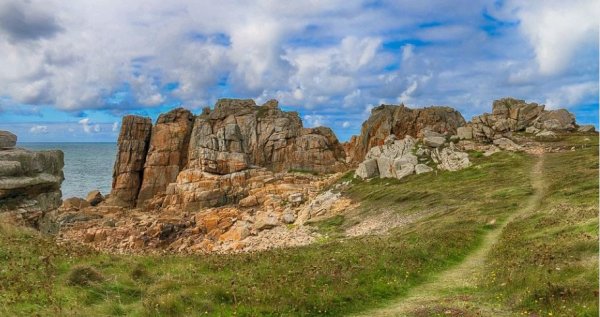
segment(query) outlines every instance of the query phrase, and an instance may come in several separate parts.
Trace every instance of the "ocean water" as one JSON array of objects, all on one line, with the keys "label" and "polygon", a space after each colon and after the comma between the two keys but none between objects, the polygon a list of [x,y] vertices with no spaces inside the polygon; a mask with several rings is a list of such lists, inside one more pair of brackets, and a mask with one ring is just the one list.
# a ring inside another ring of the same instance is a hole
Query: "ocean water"
[{"label": "ocean water", "polygon": [[63,199],[75,196],[85,198],[88,192],[95,189],[100,190],[103,195],[110,193],[112,182],[112,174],[114,162],[116,157],[117,143],[20,143],[16,144],[19,147],[37,151],[44,150],[58,149],[64,152],[65,160],[64,173],[65,179],[62,184],[62,188]]}]

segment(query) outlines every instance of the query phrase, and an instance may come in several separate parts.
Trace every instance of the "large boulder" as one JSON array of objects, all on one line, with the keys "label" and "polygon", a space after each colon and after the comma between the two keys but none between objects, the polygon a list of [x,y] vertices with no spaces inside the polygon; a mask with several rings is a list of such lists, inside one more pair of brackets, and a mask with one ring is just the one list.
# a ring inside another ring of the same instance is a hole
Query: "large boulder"
[{"label": "large boulder", "polygon": [[137,199],[138,205],[151,198],[158,193],[163,193],[169,183],[175,182],[178,174],[187,164],[188,149],[193,123],[194,116],[190,111],[183,108],[177,108],[165,114],[161,114],[152,129],[148,151],[145,162],[143,173],[143,178]]},{"label": "large boulder", "polygon": [[378,164],[376,159],[367,159],[359,164],[358,167],[355,172],[355,176],[360,178],[363,179],[367,179],[379,176]]},{"label": "large boulder", "polygon": [[142,182],[144,166],[148,150],[152,127],[151,119],[132,115],[123,117],[121,129],[118,140],[118,150],[113,172],[113,181],[111,194],[109,200],[111,204],[127,207],[134,207],[135,205]]},{"label": "large boulder", "polygon": [[540,114],[535,121],[534,124],[535,127],[542,130],[561,131],[572,131],[576,129],[575,116],[563,108],[558,110],[546,111]]},{"label": "large boulder", "polygon": [[16,135],[8,131],[6,131],[0,130],[0,149],[5,149],[12,148],[16,146],[17,139]]},{"label": "large boulder", "polygon": [[18,148],[0,149],[0,212],[10,211],[15,212],[29,224],[37,227],[41,218],[47,213],[58,208],[61,204],[61,192],[60,187],[63,180],[64,153],[60,150],[42,151],[36,152]]},{"label": "large boulder", "polygon": [[459,151],[452,147],[445,147],[441,149],[437,148],[432,151],[432,158],[437,165],[438,169],[442,170],[453,171],[457,171],[469,167],[471,164],[467,153]]},{"label": "large boulder", "polygon": [[362,162],[371,148],[378,146],[383,145],[386,138],[390,135],[394,135],[398,138],[404,138],[405,136],[422,137],[424,129],[444,134],[453,135],[457,133],[457,128],[467,124],[461,114],[453,108],[436,106],[418,109],[412,109],[408,108],[403,105],[396,106],[390,105],[382,105],[373,109],[370,116],[362,125],[361,133],[354,142],[354,147],[348,160],[355,163]]},{"label": "large boulder", "polygon": [[99,190],[91,190],[87,195],[85,200],[92,206],[95,206],[99,204],[104,201],[104,197]]}]

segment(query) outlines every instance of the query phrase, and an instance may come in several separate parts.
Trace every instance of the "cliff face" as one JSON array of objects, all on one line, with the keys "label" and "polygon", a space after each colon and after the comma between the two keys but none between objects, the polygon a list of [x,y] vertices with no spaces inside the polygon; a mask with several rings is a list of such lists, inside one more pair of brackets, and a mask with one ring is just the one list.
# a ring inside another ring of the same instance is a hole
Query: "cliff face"
[{"label": "cliff face", "polygon": [[349,150],[348,161],[355,163],[362,162],[370,148],[383,145],[386,138],[391,135],[395,135],[398,139],[402,139],[406,136],[418,137],[422,137],[422,131],[426,128],[431,131],[446,134],[455,134],[458,127],[467,124],[461,114],[453,108],[437,106],[419,109],[412,109],[408,108],[403,105],[398,106],[390,105],[382,105],[373,109],[370,116],[362,125],[361,133],[356,139],[352,139],[347,146]]},{"label": "cliff face", "polygon": [[[212,181],[178,187],[178,193],[189,202],[205,201],[198,192],[201,188],[213,190],[221,187],[221,182],[212,178],[229,179],[234,173],[245,172],[241,175],[255,175],[250,170],[265,168],[267,173],[294,170],[327,173],[345,170],[345,151],[330,128],[303,128],[298,113],[282,111],[274,99],[258,107],[253,100],[220,99],[212,110],[206,109],[196,118],[187,110],[177,109],[160,116],[153,128],[148,118],[129,116],[124,118],[119,139],[119,147],[113,180],[112,202],[125,206],[142,206],[154,197],[167,194],[168,185],[187,179],[189,175],[208,174],[204,178]],[[237,201],[240,195],[229,197],[231,189],[225,187],[213,193],[207,205],[217,205],[222,202]]]},{"label": "cliff face", "polygon": [[113,180],[112,189],[109,202],[119,206],[134,207],[142,182],[143,171],[148,149],[152,127],[152,123],[150,118],[144,118],[130,115],[123,118],[120,133],[118,140],[118,150],[113,172]]},{"label": "cliff face", "polygon": [[0,130],[0,139],[4,139],[0,148],[0,212],[7,211],[17,212],[18,216],[30,224],[37,227],[39,219],[47,212],[58,208],[61,204],[61,192],[60,187],[64,178],[63,174],[64,158],[63,151],[57,150],[36,152],[18,148],[14,148],[16,141],[16,135]]},{"label": "cliff face", "polygon": [[327,128],[304,129],[298,113],[292,112],[285,112],[279,109],[277,101],[272,100],[259,107],[252,100],[243,100],[223,99],[218,102],[213,111],[208,111],[196,118],[190,144],[189,168],[198,168],[206,172],[223,175],[244,170],[252,166],[260,166],[275,171],[283,171],[291,169],[303,169],[316,172],[330,172],[342,170],[345,166],[340,161],[344,156],[342,147],[331,130]]},{"label": "cliff face", "polygon": [[190,139],[194,116],[190,111],[182,108],[178,108],[167,113],[160,115],[155,126],[152,129],[148,151],[144,166],[142,182],[137,200],[141,202],[151,198],[158,193],[164,192],[168,184],[175,181],[180,171],[186,166]]}]

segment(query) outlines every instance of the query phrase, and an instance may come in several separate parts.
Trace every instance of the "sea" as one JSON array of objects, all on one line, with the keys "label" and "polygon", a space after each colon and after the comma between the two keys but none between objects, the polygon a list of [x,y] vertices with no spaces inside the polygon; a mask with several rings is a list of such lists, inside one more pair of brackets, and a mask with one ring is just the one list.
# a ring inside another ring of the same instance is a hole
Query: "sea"
[{"label": "sea", "polygon": [[90,191],[97,189],[104,195],[110,193],[112,182],[112,177],[113,167],[116,157],[117,147],[117,143],[31,143],[19,142],[16,146],[36,151],[58,149],[64,152],[65,165],[63,170],[65,178],[61,187],[63,199],[71,197],[80,197],[85,198]]}]

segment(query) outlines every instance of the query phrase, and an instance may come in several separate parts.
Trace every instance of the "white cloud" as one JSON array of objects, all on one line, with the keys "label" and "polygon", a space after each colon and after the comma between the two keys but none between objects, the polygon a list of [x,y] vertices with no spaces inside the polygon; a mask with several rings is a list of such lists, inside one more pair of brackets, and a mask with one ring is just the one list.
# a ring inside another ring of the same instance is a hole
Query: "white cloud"
[{"label": "white cloud", "polygon": [[599,87],[597,82],[586,82],[588,83],[583,83],[564,86],[557,91],[549,95],[549,97],[545,100],[545,104],[550,108],[556,109],[557,108],[562,108],[574,106],[583,101],[586,101],[590,103],[594,102],[595,96],[597,96]]},{"label": "white cloud", "polygon": [[587,42],[594,42],[597,50],[598,28],[598,18],[600,14],[600,3],[596,0],[575,0],[569,1],[552,0],[548,1],[520,1],[512,3],[513,11],[516,7],[517,15],[521,21],[520,28],[523,33],[528,39],[535,51],[536,60],[538,64],[540,73],[546,75],[551,75],[559,73],[566,69],[573,56],[581,46]]},{"label": "white cloud", "polygon": [[414,54],[414,45],[410,44],[408,44],[402,47],[402,61],[405,62],[409,60]]},{"label": "white cloud", "polygon": [[44,134],[48,133],[48,127],[44,125],[34,125],[34,126],[30,128],[29,132],[33,134]]},{"label": "white cloud", "polygon": [[[357,127],[364,108],[381,103],[407,102],[410,106],[440,104],[455,106],[468,115],[489,110],[493,99],[509,96],[570,107],[598,96],[587,83],[598,82],[598,2],[593,0],[557,1],[511,1],[492,4],[487,1],[460,0],[451,2],[409,1],[390,1],[367,7],[359,0],[332,0],[286,3],[268,0],[212,2],[175,0],[158,2],[105,0],[90,6],[87,2],[51,0],[4,0],[0,6],[0,17],[9,16],[15,6],[33,17],[28,25],[7,25],[7,18],[0,22],[0,98],[8,98],[2,109],[19,107],[20,103],[74,110],[112,108],[113,113],[121,113],[133,108],[156,107],[175,100],[189,107],[210,105],[219,97],[278,98],[282,105],[310,109],[310,117],[304,119],[313,123],[348,122]],[[86,118],[78,121],[86,135],[114,130],[110,123],[97,125]],[[107,106],[105,101],[116,89],[131,92],[128,99]],[[482,19],[482,12],[489,12],[493,19]],[[164,88],[167,83],[178,83],[168,89]]]},{"label": "white cloud", "polygon": [[117,132],[118,130],[118,126],[119,126],[118,122],[115,121],[112,126],[112,132]]},{"label": "white cloud", "polygon": [[316,114],[311,114],[313,115],[304,115],[303,120],[304,121],[306,126],[311,128],[314,127],[325,126],[326,121],[327,121],[325,116]]},{"label": "white cloud", "polygon": [[84,118],[78,121],[78,122],[82,127],[83,131],[88,134],[92,133],[93,132],[99,132],[100,129],[98,125],[93,125],[90,120],[89,118]]},{"label": "white cloud", "polygon": [[349,121],[345,121],[342,123],[342,127],[345,128],[351,127],[349,126],[351,125]]}]

